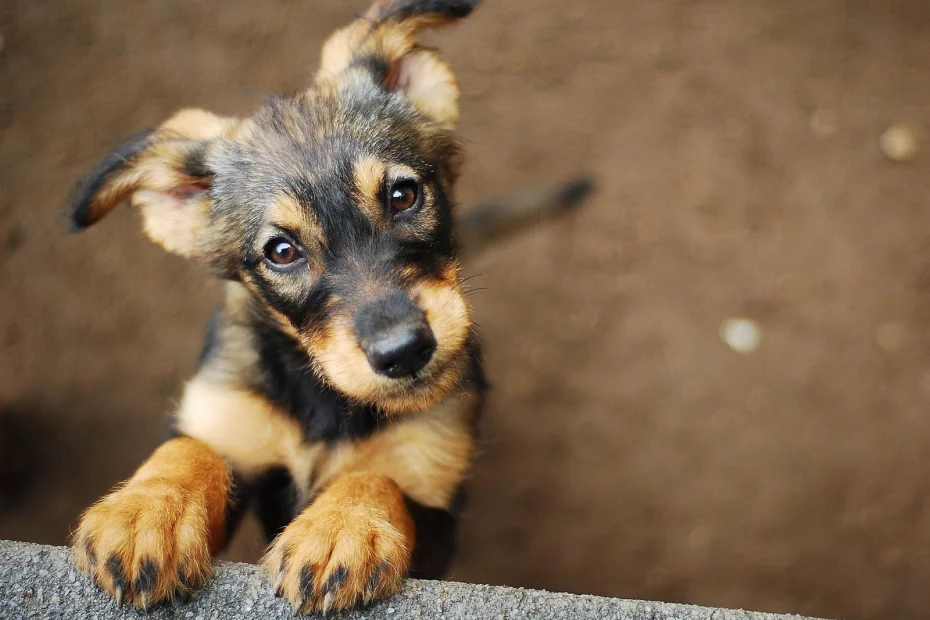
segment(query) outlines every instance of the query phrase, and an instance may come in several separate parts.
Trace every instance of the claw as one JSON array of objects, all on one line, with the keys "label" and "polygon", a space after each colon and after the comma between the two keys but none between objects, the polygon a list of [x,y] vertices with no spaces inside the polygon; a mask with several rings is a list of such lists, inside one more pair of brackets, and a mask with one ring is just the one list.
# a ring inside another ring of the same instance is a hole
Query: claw
[{"label": "claw", "polygon": [[150,596],[147,592],[141,594],[140,599],[140,604],[143,611],[148,611],[149,606],[150,602]]},{"label": "claw", "polygon": [[330,592],[325,595],[322,608],[322,614],[325,618],[329,613],[333,605],[334,599],[334,595]]},{"label": "claw", "polygon": [[116,602],[117,607],[121,607],[123,602],[123,592],[122,588],[118,586],[115,591],[114,597]]},{"label": "claw", "polygon": [[365,591],[363,598],[363,605],[367,607],[371,604],[380,583],[381,577],[385,569],[385,564],[382,563],[374,569],[368,578]]}]

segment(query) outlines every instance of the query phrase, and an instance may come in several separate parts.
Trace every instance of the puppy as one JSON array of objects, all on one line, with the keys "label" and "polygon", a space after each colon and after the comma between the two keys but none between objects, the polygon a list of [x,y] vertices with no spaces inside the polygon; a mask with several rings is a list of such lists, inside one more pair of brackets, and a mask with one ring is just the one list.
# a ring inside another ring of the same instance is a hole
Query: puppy
[{"label": "puppy", "polygon": [[[126,201],[140,210],[146,235],[166,249],[201,264],[225,282],[225,302],[212,320],[198,372],[186,385],[172,420],[173,435],[124,483],[85,512],[73,536],[75,564],[115,599],[142,609],[191,591],[211,575],[212,557],[224,547],[246,509],[254,509],[271,543],[263,562],[277,594],[301,612],[331,612],[362,605],[397,592],[408,575],[436,578],[446,569],[454,548],[456,521],[476,444],[476,424],[486,389],[480,352],[460,278],[452,193],[462,163],[455,136],[458,90],[451,70],[436,53],[417,44],[418,31],[467,16],[480,0],[383,0],[327,41],[313,86],[292,96],[270,98],[249,119],[229,118],[194,109],[183,110],[155,129],[133,137],[100,163],[77,188],[69,211],[75,228],[86,228]],[[583,183],[528,192],[472,212],[457,234],[473,249],[533,219],[577,203],[588,189]]]}]

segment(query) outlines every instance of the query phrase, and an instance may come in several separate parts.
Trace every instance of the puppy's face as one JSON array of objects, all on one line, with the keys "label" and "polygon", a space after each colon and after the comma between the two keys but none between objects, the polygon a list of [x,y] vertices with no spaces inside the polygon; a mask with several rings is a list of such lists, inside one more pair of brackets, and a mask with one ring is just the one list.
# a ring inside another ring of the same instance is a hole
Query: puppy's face
[{"label": "puppy's face", "polygon": [[291,97],[272,98],[248,120],[221,118],[199,110],[183,111],[153,131],[132,139],[97,167],[77,191],[72,213],[76,226],[92,224],[119,203],[128,200],[141,209],[147,234],[167,249],[209,265],[224,277],[239,280],[250,290],[263,312],[305,347],[319,376],[350,398],[395,413],[426,408],[441,399],[457,382],[464,365],[471,318],[460,288],[452,234],[451,192],[460,165],[453,131],[457,115],[457,90],[450,69],[432,52],[415,47],[417,29],[464,15],[476,2],[397,0],[376,5],[367,16],[334,35],[324,48],[322,68],[312,88]]}]

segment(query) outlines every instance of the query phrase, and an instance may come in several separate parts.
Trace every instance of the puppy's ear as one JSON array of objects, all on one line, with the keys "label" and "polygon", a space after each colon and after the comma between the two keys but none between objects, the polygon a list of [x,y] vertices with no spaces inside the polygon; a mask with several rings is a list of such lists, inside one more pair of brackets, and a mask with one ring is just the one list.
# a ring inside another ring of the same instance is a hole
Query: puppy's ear
[{"label": "puppy's ear", "polygon": [[189,109],[180,112],[156,129],[135,135],[106,157],[78,184],[69,207],[73,229],[79,230],[94,224],[117,206],[127,202],[141,210],[146,234],[169,251],[187,257],[194,257],[206,252],[210,244],[209,234],[212,173],[206,163],[206,154],[213,141],[231,131],[239,122],[234,119],[223,118],[201,110]]},{"label": "puppy's ear", "polygon": [[378,0],[365,15],[333,35],[324,45],[318,82],[338,85],[361,72],[366,73],[384,88],[392,92],[401,93],[416,110],[437,123],[451,127],[458,121],[458,88],[452,71],[435,52],[418,46],[416,37],[422,28],[444,25],[468,15],[482,0]]}]

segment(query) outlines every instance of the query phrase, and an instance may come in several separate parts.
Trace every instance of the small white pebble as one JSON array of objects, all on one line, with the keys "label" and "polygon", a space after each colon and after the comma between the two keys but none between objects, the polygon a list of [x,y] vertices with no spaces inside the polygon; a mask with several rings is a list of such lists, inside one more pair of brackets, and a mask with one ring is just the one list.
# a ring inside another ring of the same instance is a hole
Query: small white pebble
[{"label": "small white pebble", "polygon": [[755,322],[749,319],[743,318],[729,318],[722,322],[719,329],[719,334],[724,343],[738,353],[747,354],[753,352],[758,346],[761,340],[761,333],[759,328]]},{"label": "small white pebble", "polygon": [[886,351],[891,352],[901,349],[906,339],[906,331],[902,326],[894,323],[885,323],[879,327],[876,333],[876,341],[880,348]]},{"label": "small white pebble", "polygon": [[829,110],[822,109],[815,112],[810,119],[810,128],[816,136],[825,138],[834,135],[837,131],[837,119],[835,114]]},{"label": "small white pebble", "polygon": [[901,124],[896,124],[889,127],[881,136],[879,142],[880,148],[887,158],[895,162],[904,163],[912,161],[916,156],[918,149],[918,140],[915,132],[908,126]]},{"label": "small white pebble", "polygon": [[392,607],[390,607],[386,610],[388,614],[392,614],[395,613],[395,609]]}]

